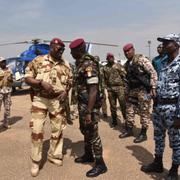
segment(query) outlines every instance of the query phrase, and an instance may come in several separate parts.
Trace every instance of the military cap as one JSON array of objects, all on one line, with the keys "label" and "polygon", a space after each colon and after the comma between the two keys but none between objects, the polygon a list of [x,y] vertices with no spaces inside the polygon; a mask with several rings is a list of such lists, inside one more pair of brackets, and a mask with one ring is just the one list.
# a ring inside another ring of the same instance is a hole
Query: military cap
[{"label": "military cap", "polygon": [[169,41],[173,41],[176,42],[180,47],[180,36],[174,33],[170,33],[172,34],[169,34],[164,37],[158,37],[157,40],[161,42]]},{"label": "military cap", "polygon": [[57,38],[53,38],[50,42],[50,45],[55,44],[56,44],[60,45],[64,47],[65,45],[61,39]]},{"label": "military cap", "polygon": [[132,43],[129,43],[125,45],[124,44],[123,51],[127,51],[131,49],[131,48],[135,48],[134,47]]},{"label": "military cap", "polygon": [[84,39],[80,38],[78,39],[76,39],[70,43],[69,48],[72,49],[76,48],[84,44],[85,44],[85,43]]},{"label": "military cap", "polygon": [[113,57],[115,56],[111,53],[107,53],[106,59]]},{"label": "military cap", "polygon": [[0,62],[7,60],[4,58],[4,57],[0,57]]}]

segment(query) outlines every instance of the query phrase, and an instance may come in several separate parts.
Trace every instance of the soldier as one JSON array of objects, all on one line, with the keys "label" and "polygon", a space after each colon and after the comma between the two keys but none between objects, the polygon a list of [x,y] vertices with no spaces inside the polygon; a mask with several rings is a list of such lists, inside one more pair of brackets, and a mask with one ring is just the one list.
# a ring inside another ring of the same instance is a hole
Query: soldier
[{"label": "soldier", "polygon": [[126,107],[127,107],[126,111],[127,119],[125,129],[125,131],[118,137],[123,138],[128,137],[133,135],[133,128],[135,121],[134,122],[135,112],[135,108],[138,108],[138,112],[140,116],[140,123],[142,124],[142,128],[140,134],[134,139],[134,143],[139,143],[143,141],[147,140],[147,135],[146,135],[150,118],[150,112],[151,96],[153,97],[155,96],[155,92],[157,77],[156,71],[154,69],[150,61],[143,55],[139,54],[135,54],[135,50],[133,46],[133,44],[129,43],[131,44],[128,44],[123,47],[124,53],[127,59],[128,59],[126,63],[125,64],[125,68],[127,73],[126,94]]},{"label": "soldier", "polygon": [[114,55],[110,53],[107,53],[107,57],[106,58],[108,62],[106,66],[104,67],[104,71],[105,83],[107,88],[108,94],[108,98],[110,103],[110,107],[112,119],[112,126],[116,126],[117,124],[117,106],[116,108],[117,99],[118,99],[121,110],[124,120],[126,119],[126,106],[124,94],[124,83],[126,74],[125,70],[122,65],[114,62]]},{"label": "soldier", "polygon": [[98,63],[93,56],[89,55],[86,51],[86,45],[84,39],[77,39],[72,41],[70,45],[71,53],[72,57],[76,60],[76,79],[78,99],[78,106],[79,116],[80,128],[81,132],[84,136],[84,141],[85,145],[84,150],[85,151],[84,155],[75,159],[75,163],[84,163],[95,162],[95,166],[89,171],[86,174],[87,177],[95,177],[107,171],[107,168],[103,159],[102,154],[102,146],[100,137],[98,133],[99,110],[101,106],[101,101],[99,85],[99,76]]},{"label": "soldier", "polygon": [[0,57],[0,112],[1,110],[2,102],[4,105],[4,114],[3,127],[8,128],[10,128],[9,121],[10,112],[11,100],[11,95],[13,80],[13,75],[11,69],[10,70],[7,66],[6,68],[6,60],[2,57]]},{"label": "soldier", "polygon": [[106,85],[105,87],[104,71],[104,67],[100,64],[100,60],[99,56],[94,56],[95,58],[99,63],[100,77],[99,77],[101,82],[99,83],[101,83],[102,93],[103,98],[102,101],[102,109],[103,117],[106,118],[107,118],[107,111],[106,96],[105,89]]},{"label": "soldier", "polygon": [[180,162],[180,82],[180,50],[179,52],[180,44],[180,37],[175,34],[170,34],[162,38],[157,38],[157,40],[163,43],[163,46],[168,57],[165,62],[165,66],[160,70],[159,78],[157,83],[157,87],[156,106],[154,106],[153,113],[154,138],[155,142],[155,157],[154,161],[150,164],[145,166],[144,164],[140,169],[145,172],[156,172],[160,173],[163,172],[163,164],[162,159],[165,146],[165,142],[166,130],[168,131],[170,146],[173,150],[172,157],[172,165],[166,178],[166,180],[178,180],[178,169]]},{"label": "soldier", "polygon": [[43,128],[47,114],[48,114],[50,119],[51,125],[51,132],[50,147],[48,153],[48,160],[56,165],[61,166],[63,162],[62,148],[63,146],[63,130],[66,126],[66,122],[64,105],[64,101],[68,94],[72,81],[72,75],[69,67],[65,61],[62,57],[65,47],[64,43],[58,38],[53,38],[50,43],[50,50],[49,54],[37,57],[30,63],[26,69],[25,82],[29,85],[34,89],[34,96],[31,111],[32,115],[32,119],[30,122],[30,127],[32,128],[31,141],[31,157],[32,161],[31,174],[33,176],[37,176],[39,172],[39,167],[42,156],[43,130]]}]

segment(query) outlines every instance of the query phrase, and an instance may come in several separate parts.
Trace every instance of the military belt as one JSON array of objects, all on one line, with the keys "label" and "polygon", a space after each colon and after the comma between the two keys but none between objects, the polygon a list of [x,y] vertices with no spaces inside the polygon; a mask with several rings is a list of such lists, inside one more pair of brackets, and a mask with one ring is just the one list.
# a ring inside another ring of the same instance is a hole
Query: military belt
[{"label": "military belt", "polygon": [[43,93],[39,92],[38,94],[37,92],[37,96],[49,99],[53,99],[58,97],[62,92],[50,94]]},{"label": "military belt", "polygon": [[178,102],[178,98],[159,98],[161,99],[157,99],[157,103],[161,105],[172,104],[177,104]]}]

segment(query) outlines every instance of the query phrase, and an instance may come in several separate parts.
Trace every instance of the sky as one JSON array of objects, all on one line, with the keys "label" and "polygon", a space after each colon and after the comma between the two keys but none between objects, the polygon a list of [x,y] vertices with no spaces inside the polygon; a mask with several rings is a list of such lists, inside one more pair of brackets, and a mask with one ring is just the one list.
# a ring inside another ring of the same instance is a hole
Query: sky
[{"label": "sky", "polygon": [[[108,0],[30,0],[32,1],[26,0],[0,0],[0,16],[1,18],[0,43],[19,42],[38,38],[48,40],[57,37],[63,40],[73,40],[77,38],[83,38],[89,42],[95,42],[115,44],[119,46],[114,48],[101,46],[93,46],[91,53],[94,55],[99,55],[101,60],[105,60],[107,52],[113,53],[117,59],[124,59],[122,48],[126,43],[133,43],[136,51],[136,53],[144,54],[151,58],[157,55],[156,48],[159,43],[156,38],[172,33],[180,34],[180,13],[179,9],[180,5],[180,0]],[[26,44],[22,45],[16,45],[0,46],[0,56],[9,57],[17,56],[28,48],[31,44]],[[68,61],[73,62],[71,55],[70,57],[69,45],[66,43],[66,49],[64,53],[64,56]],[[152,41],[149,49],[148,45],[148,41]]]}]

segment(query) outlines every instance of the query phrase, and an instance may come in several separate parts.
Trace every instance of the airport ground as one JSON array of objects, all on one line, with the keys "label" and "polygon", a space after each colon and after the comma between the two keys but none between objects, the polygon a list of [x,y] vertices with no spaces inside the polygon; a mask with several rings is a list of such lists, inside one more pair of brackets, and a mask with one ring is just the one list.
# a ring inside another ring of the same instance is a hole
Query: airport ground
[{"label": "airport ground", "polygon": [[[1,111],[0,118],[0,180],[29,180],[33,179],[40,180],[83,180],[90,179],[85,176],[86,172],[93,166],[90,164],[83,165],[74,163],[74,159],[75,157],[83,154],[83,137],[78,128],[78,119],[74,120],[72,125],[68,125],[64,132],[64,146],[63,150],[64,154],[64,159],[63,166],[59,167],[47,161],[47,153],[49,146],[49,141],[50,131],[48,118],[45,127],[45,136],[43,148],[43,153],[42,168],[38,176],[34,178],[30,176],[30,169],[31,165],[30,156],[30,136],[31,132],[29,128],[29,121],[31,117],[30,112],[31,103],[28,91],[23,89],[16,92],[12,97],[12,108],[10,121],[11,129],[4,129],[2,126],[3,111]],[[104,158],[108,168],[108,172],[93,179],[102,180],[152,180],[150,179],[161,180],[167,174],[171,164],[171,151],[169,147],[168,137],[166,143],[166,148],[163,160],[165,171],[161,174],[156,173],[146,174],[140,171],[141,164],[147,164],[153,160],[154,147],[152,123],[150,123],[150,127],[148,131],[148,141],[138,144],[133,143],[134,136],[126,139],[119,139],[118,136],[123,128],[123,122],[121,119],[121,113],[118,111],[119,123],[116,128],[110,128],[110,116],[106,119],[101,119],[99,123],[99,130],[103,145],[103,150]],[[134,134],[137,135],[140,130],[139,117],[136,115],[136,126],[134,129]],[[110,115],[109,108],[108,110],[108,115]]]}]

